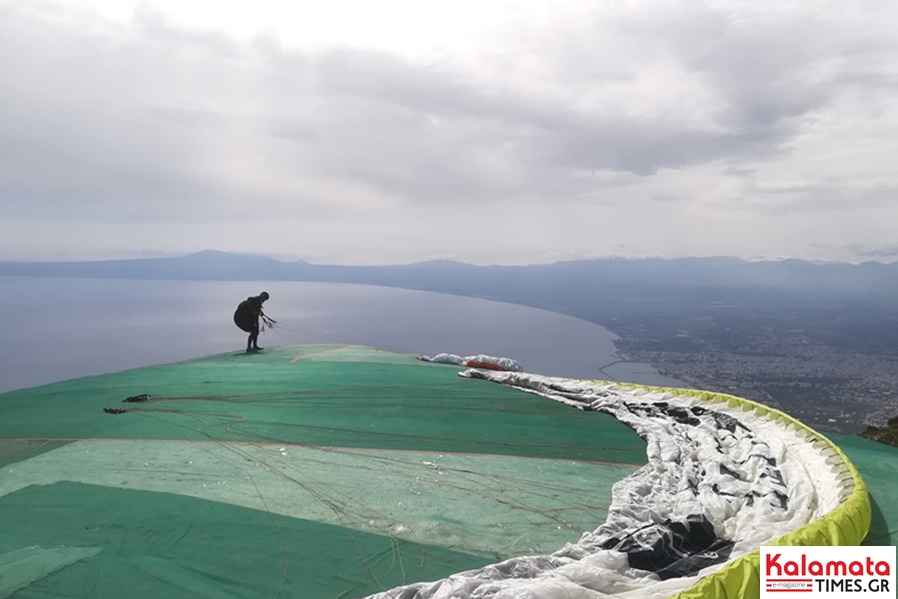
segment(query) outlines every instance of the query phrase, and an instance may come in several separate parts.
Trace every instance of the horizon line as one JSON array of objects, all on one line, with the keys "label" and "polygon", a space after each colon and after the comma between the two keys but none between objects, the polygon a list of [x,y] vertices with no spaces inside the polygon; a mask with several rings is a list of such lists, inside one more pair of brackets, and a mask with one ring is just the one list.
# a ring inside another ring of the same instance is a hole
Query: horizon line
[{"label": "horizon line", "polygon": [[747,263],[786,262],[790,261],[824,265],[848,265],[855,266],[872,263],[887,265],[898,263],[898,256],[890,261],[872,258],[856,261],[833,259],[806,258],[789,256],[743,256],[719,254],[715,255],[695,255],[667,256],[647,254],[615,254],[599,255],[542,262],[511,263],[477,263],[467,262],[450,257],[434,257],[411,262],[381,263],[362,263],[312,262],[305,258],[279,257],[270,254],[238,252],[208,248],[191,252],[163,253],[152,255],[123,257],[56,259],[12,259],[0,258],[0,263],[29,265],[44,264],[94,264],[114,262],[133,262],[153,260],[175,260],[211,254],[233,257],[264,259],[283,264],[305,264],[311,266],[329,267],[374,268],[402,266],[409,266],[445,263],[477,268],[486,267],[513,267],[547,266],[577,262],[624,261],[638,262],[643,261],[728,260]]}]

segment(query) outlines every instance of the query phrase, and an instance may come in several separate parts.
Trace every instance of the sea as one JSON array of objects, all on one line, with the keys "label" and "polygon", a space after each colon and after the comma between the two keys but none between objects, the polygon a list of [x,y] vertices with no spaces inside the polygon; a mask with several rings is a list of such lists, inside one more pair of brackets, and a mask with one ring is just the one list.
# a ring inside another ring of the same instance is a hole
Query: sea
[{"label": "sea", "polygon": [[661,374],[650,365],[627,361],[615,348],[616,335],[600,325],[549,311],[509,303],[437,293],[352,284],[269,281],[237,282],[207,281],[171,281],[0,276],[0,313],[5,314],[0,353],[0,392],[82,377],[168,363],[246,348],[246,335],[233,324],[232,315],[239,301],[265,290],[271,295],[263,310],[278,323],[260,335],[261,347],[303,344],[357,344],[405,354],[432,356],[444,352],[463,356],[481,354],[514,359],[528,372],[565,377],[612,380],[654,385],[683,386],[679,381]]}]

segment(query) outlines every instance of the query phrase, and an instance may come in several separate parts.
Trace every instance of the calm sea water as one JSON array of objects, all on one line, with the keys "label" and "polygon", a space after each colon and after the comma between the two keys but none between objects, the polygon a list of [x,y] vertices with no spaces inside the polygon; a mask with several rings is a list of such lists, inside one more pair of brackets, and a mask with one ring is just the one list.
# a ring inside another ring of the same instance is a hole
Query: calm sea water
[{"label": "calm sea water", "polygon": [[529,372],[580,378],[600,378],[675,386],[681,384],[644,364],[620,363],[605,367],[619,360],[613,342],[615,336],[604,327],[557,313],[505,303],[433,293],[360,285],[286,282],[131,281],[54,278],[0,277],[0,309],[6,317],[0,350],[0,392],[73,378],[171,362],[245,348],[246,335],[232,323],[232,314],[239,301],[266,289],[271,295],[264,311],[283,325],[264,332],[259,344],[269,346],[315,343],[355,343],[414,355],[433,355],[444,352],[466,355],[482,353],[516,359]]}]

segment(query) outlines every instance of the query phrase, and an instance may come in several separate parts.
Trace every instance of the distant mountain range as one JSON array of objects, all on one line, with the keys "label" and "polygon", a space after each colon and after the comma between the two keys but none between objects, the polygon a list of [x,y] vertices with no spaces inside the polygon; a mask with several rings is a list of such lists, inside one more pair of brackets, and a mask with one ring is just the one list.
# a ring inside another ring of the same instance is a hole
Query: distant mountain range
[{"label": "distant mountain range", "polygon": [[749,261],[733,258],[629,259],[596,259],[523,266],[477,266],[451,261],[434,261],[392,266],[360,266],[316,265],[304,261],[286,262],[262,256],[240,255],[208,250],[180,257],[81,262],[0,262],[0,275],[125,279],[331,282],[366,284],[446,293],[514,303],[556,311],[603,324],[613,317],[689,310],[720,305],[771,313],[838,306],[857,312],[870,308],[891,313],[898,297],[898,263],[819,263],[797,260]]},{"label": "distant mountain range", "polygon": [[240,255],[211,250],[179,257],[80,262],[0,262],[0,275],[127,279],[302,281],[358,283],[476,295],[490,294],[500,288],[504,292],[548,287],[585,290],[620,289],[734,289],[761,288],[810,292],[889,293],[898,290],[898,263],[867,262],[860,264],[808,262],[794,259],[774,261],[746,261],[734,258],[618,259],[583,260],[524,266],[477,266],[451,261],[434,261],[392,266],[360,266],[316,265],[303,261],[285,262],[262,256]]}]

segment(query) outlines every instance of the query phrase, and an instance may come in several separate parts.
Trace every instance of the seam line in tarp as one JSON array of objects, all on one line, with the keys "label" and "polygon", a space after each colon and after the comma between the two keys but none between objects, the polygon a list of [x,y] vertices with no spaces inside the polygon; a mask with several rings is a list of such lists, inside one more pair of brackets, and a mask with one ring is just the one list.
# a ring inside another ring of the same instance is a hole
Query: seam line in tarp
[{"label": "seam line in tarp", "polygon": [[513,459],[530,460],[558,461],[604,466],[640,467],[644,464],[622,462],[615,462],[595,460],[585,460],[573,458],[558,458],[538,456],[522,456],[510,454],[496,454],[475,452],[439,451],[432,450],[383,448],[373,447],[318,445],[312,445],[281,442],[259,442],[216,440],[196,440],[169,438],[165,439],[159,438],[90,438],[36,437],[34,438],[0,438],[0,443],[7,442],[145,442],[228,445],[268,447],[289,447],[309,449],[335,450],[348,452],[359,451],[371,451],[389,453],[436,453],[448,455],[467,456],[497,457]]}]

